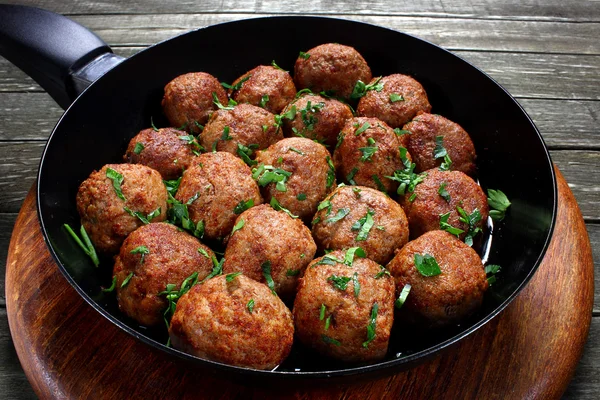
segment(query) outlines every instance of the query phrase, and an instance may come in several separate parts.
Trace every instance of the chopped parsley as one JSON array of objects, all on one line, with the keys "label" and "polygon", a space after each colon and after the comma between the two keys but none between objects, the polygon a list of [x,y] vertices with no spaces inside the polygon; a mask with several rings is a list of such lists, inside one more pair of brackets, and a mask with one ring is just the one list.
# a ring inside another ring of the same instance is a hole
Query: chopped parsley
[{"label": "chopped parsley", "polygon": [[327,208],[327,214],[326,212],[327,217],[332,211],[331,197],[330,199],[326,199],[321,202],[318,206],[317,211],[320,211],[326,208]]},{"label": "chopped parsley", "polygon": [[328,156],[327,155],[326,160],[328,167],[326,182],[326,188],[330,188],[335,182],[335,168],[333,163],[330,157]]},{"label": "chopped parsley", "polygon": [[439,168],[442,171],[447,171],[451,169],[452,162],[448,153],[446,149],[443,144],[443,136],[435,136],[435,147],[433,151],[433,155],[434,159],[443,158],[443,161]]},{"label": "chopped parsley", "polygon": [[122,208],[130,215],[134,217],[137,217],[141,222],[145,224],[149,224],[151,220],[157,217],[161,214],[161,208],[159,207],[155,210],[150,213],[146,216],[142,213],[138,211],[134,211],[127,207]]},{"label": "chopped parsley", "polygon": [[237,148],[236,152],[245,163],[250,166],[256,165],[257,163],[256,161],[251,159],[250,157],[252,156],[254,150],[258,149],[259,145],[257,144],[250,144],[247,146],[237,143]]},{"label": "chopped parsley", "polygon": [[116,287],[117,280],[117,276],[115,275],[112,280],[111,286],[107,288],[103,288],[102,291],[104,293],[109,293],[114,291]]},{"label": "chopped parsley", "polygon": [[386,193],[387,192],[385,187],[378,176],[375,174],[374,173],[371,177],[376,184],[377,187],[379,191]]},{"label": "chopped parsley", "polygon": [[282,211],[286,213],[288,215],[293,218],[297,218],[299,217],[293,214],[292,214],[290,210],[282,206],[275,197],[272,197],[270,202],[270,206],[277,211]]},{"label": "chopped parsley", "polygon": [[342,131],[340,131],[337,138],[337,142],[335,148],[336,149],[338,149],[344,141],[345,135]]},{"label": "chopped parsley", "polygon": [[80,228],[81,240],[78,236],[72,229],[69,224],[65,223],[63,226],[74,240],[84,252],[92,261],[95,266],[98,267],[100,262],[94,247],[83,225],[82,224]]},{"label": "chopped parsley", "polygon": [[324,342],[328,344],[332,344],[339,347],[340,345],[341,347],[341,342],[337,340],[326,335],[322,335],[321,337],[323,341]]},{"label": "chopped parsley", "polygon": [[391,276],[390,272],[384,267],[380,265],[381,270],[374,276],[374,279],[379,279],[385,275],[390,276]]},{"label": "chopped parsley", "polygon": [[393,176],[386,176],[386,178],[396,181],[400,183],[397,190],[397,195],[404,195],[408,193],[413,193],[416,187],[419,183],[423,182],[427,175],[425,172],[417,174],[413,172],[417,164],[411,162],[410,167],[408,167],[403,170],[399,170],[395,171]]},{"label": "chopped parsley", "polygon": [[487,201],[491,209],[489,214],[492,219],[496,221],[502,221],[505,216],[506,210],[510,207],[511,203],[506,196],[501,190],[487,189],[488,196]]},{"label": "chopped parsley", "polygon": [[240,220],[233,228],[231,232],[231,236],[233,236],[234,233],[241,229],[242,229],[245,224],[245,223],[244,219],[240,219]]},{"label": "chopped parsley", "polygon": [[361,286],[358,278],[358,274],[359,273],[355,272],[352,277],[352,280],[354,288],[354,292],[355,298],[358,298],[359,296]]},{"label": "chopped parsley", "polygon": [[179,179],[169,180],[164,180],[163,182],[165,185],[168,192],[171,196],[174,196],[178,189],[181,181],[182,177],[177,178]]},{"label": "chopped parsley", "polygon": [[275,60],[272,60],[271,65],[272,66],[277,69],[282,71],[286,72],[288,72],[276,64]]},{"label": "chopped parsley", "polygon": [[318,120],[313,114],[320,111],[325,105],[325,103],[321,102],[313,105],[309,100],[304,108],[300,110],[301,118],[306,129],[311,131],[314,130],[316,124]]},{"label": "chopped parsley", "polygon": [[480,222],[482,217],[480,212],[477,208],[469,215],[464,209],[457,205],[457,210],[459,214],[459,220],[464,223],[468,225],[467,235],[465,237],[465,243],[470,246],[474,245],[473,244],[473,238],[480,232],[482,232],[482,229],[476,226]]},{"label": "chopped parsley", "polygon": [[271,262],[268,260],[261,264],[261,268],[267,285],[273,294],[276,295],[276,293],[274,289],[275,288],[275,284],[272,278],[271,271]]},{"label": "chopped parsley", "polygon": [[345,291],[347,288],[348,283],[352,278],[348,277],[340,276],[333,274],[326,279],[331,283],[333,287],[341,291]]},{"label": "chopped parsley", "polygon": [[401,292],[398,298],[395,302],[394,304],[396,309],[400,309],[402,307],[406,300],[411,289],[411,285],[406,283],[403,287]]},{"label": "chopped parsley", "polygon": [[134,275],[134,272],[130,272],[126,278],[123,281],[120,287],[121,288],[123,288],[127,286]]},{"label": "chopped parsley", "polygon": [[346,177],[348,181],[351,185],[355,185],[357,184],[354,179],[355,176],[358,171],[358,167],[354,167]]},{"label": "chopped parsley", "polygon": [[261,164],[257,167],[252,169],[252,176],[257,182],[259,186],[263,187],[271,183],[276,183],[276,190],[283,192],[287,192],[286,183],[289,177],[291,177],[292,173],[288,171],[268,165]]},{"label": "chopped parsley", "polygon": [[125,201],[126,199],[122,192],[122,190],[121,186],[124,180],[124,178],[122,174],[111,168],[107,168],[106,171],[106,175],[112,182],[113,187],[116,194],[120,199]]},{"label": "chopped parsley", "polygon": [[236,106],[237,102],[232,99],[229,99],[227,106],[224,106],[220,101],[217,96],[215,92],[212,93],[213,102],[219,109],[224,110],[233,110],[234,106]]},{"label": "chopped parsley", "polygon": [[399,94],[395,93],[390,93],[389,97],[390,101],[390,102],[394,103],[399,101],[403,101],[405,100],[403,96]]},{"label": "chopped parsley", "polygon": [[266,94],[262,96],[259,102],[259,106],[264,109],[269,101],[269,96]]},{"label": "chopped parsley", "polygon": [[440,268],[435,258],[427,253],[422,255],[417,253],[414,256],[414,260],[415,266],[420,273],[424,276],[429,277],[435,276],[441,274]]},{"label": "chopped parsley", "polygon": [[360,80],[357,81],[355,85],[352,93],[350,96],[351,99],[355,100],[359,99],[365,95],[368,91],[373,90],[379,92],[384,88],[384,84],[380,82],[382,78],[380,75],[373,83],[366,84]]},{"label": "chopped parsley", "polygon": [[181,227],[196,237],[200,239],[204,236],[204,221],[200,219],[196,225],[189,216],[188,206],[192,204],[199,196],[199,191],[185,203],[178,201],[169,191],[168,195],[169,197],[167,201],[171,206],[167,211],[167,221]]},{"label": "chopped parsley", "polygon": [[178,137],[180,139],[184,141],[185,141],[187,145],[189,145],[191,150],[194,155],[200,155],[200,152],[204,150],[204,148],[197,142],[196,138],[192,135],[183,135]]},{"label": "chopped parsley", "polygon": [[446,202],[450,202],[451,200],[450,194],[448,192],[446,188],[447,187],[447,183],[446,182],[442,182],[439,187],[438,192],[438,193]]},{"label": "chopped parsley", "polygon": [[169,321],[174,313],[176,308],[176,304],[180,297],[189,291],[198,281],[198,272],[194,272],[182,282],[178,290],[176,284],[167,284],[165,290],[159,293],[158,292],[158,297],[164,295],[168,301],[168,305],[163,314],[165,322],[168,329],[169,325]]},{"label": "chopped parsley", "polygon": [[289,269],[286,272],[286,276],[292,277],[294,276],[298,276],[300,274],[301,270],[299,269],[295,270]]},{"label": "chopped parsley", "polygon": [[214,255],[212,258],[213,268],[210,274],[205,277],[200,283],[203,283],[208,280],[214,277],[222,274],[223,265],[226,258],[222,258],[219,262]]},{"label": "chopped parsley", "polygon": [[299,53],[299,57],[306,60],[310,58],[310,54],[305,52],[300,51]]},{"label": "chopped parsley", "polygon": [[288,150],[304,156],[306,154],[300,150],[293,147],[289,147],[289,149]]},{"label": "chopped parsley", "polygon": [[225,126],[223,129],[223,132],[221,138],[222,141],[227,141],[232,139],[232,137],[230,135],[230,128],[229,126]]},{"label": "chopped parsley", "polygon": [[375,339],[376,335],[376,321],[378,312],[378,308],[379,308],[377,303],[374,303],[371,310],[370,318],[369,323],[367,326],[367,340],[361,344],[364,348],[368,348],[368,345]]},{"label": "chopped parsley", "polygon": [[306,200],[307,197],[305,193],[300,193],[296,196],[297,200],[302,201]]},{"label": "chopped parsley", "polygon": [[246,201],[241,201],[236,205],[234,209],[234,213],[239,215],[240,214],[246,210],[254,206],[254,201],[253,199],[249,199]]},{"label": "chopped parsley", "polygon": [[143,151],[145,147],[143,143],[139,142],[137,142],[133,150],[133,154],[134,152],[137,156],[138,155]]},{"label": "chopped parsley", "polygon": [[156,132],[160,131],[159,130],[155,125],[153,121],[153,117],[151,115],[150,120],[151,126],[154,131]]},{"label": "chopped parsley", "polygon": [[254,299],[250,299],[247,304],[246,306],[248,310],[249,313],[252,314],[255,304],[255,303]]},{"label": "chopped parsley", "polygon": [[493,285],[496,281],[497,280],[496,275],[501,269],[500,265],[490,264],[486,266],[484,270],[486,274],[488,283],[489,285]]},{"label": "chopped parsley", "polygon": [[347,249],[344,257],[343,264],[347,265],[348,266],[352,266],[354,259],[355,256],[362,258],[366,257],[366,253],[365,252],[362,248],[358,247],[353,247],[348,249]]},{"label": "chopped parsley", "polygon": [[320,321],[324,320],[326,311],[326,307],[325,304],[321,304],[319,318]]},{"label": "chopped parsley", "polygon": [[202,255],[207,258],[211,258],[210,257],[208,253],[205,249],[201,248],[198,248],[198,252]]},{"label": "chopped parsley", "polygon": [[412,133],[408,130],[401,129],[399,128],[395,128],[394,131],[395,134],[399,136],[404,135],[410,134]]},{"label": "chopped parsley", "polygon": [[143,264],[144,262],[145,256],[150,253],[149,249],[146,246],[142,245],[141,245],[130,251],[131,254],[141,254],[140,260],[140,264]]},{"label": "chopped parsley", "polygon": [[359,148],[359,149],[362,154],[360,161],[363,162],[369,161],[370,162],[372,161],[372,157],[377,150],[378,150],[378,146],[375,145],[375,140],[372,138],[368,138],[367,141],[370,146],[364,147]]},{"label": "chopped parsley", "polygon": [[368,122],[364,122],[362,126],[355,131],[355,136],[358,136],[367,130],[367,129],[371,128],[371,124]]},{"label": "chopped parsley", "polygon": [[234,85],[230,85],[224,82],[221,82],[221,84],[224,88],[233,90],[234,91],[241,89],[244,83],[245,82],[249,79],[250,79],[252,75],[250,74],[243,78],[238,82]]},{"label": "chopped parsley", "polygon": [[242,274],[242,272],[234,272],[236,273],[231,273],[226,275],[225,278],[226,278],[226,282],[229,283],[233,281],[236,277]]},{"label": "chopped parsley", "polygon": [[369,209],[366,214],[354,223],[351,228],[352,231],[360,231],[356,237],[355,241],[363,241],[367,240],[370,231],[374,224],[373,216],[376,211]]},{"label": "chopped parsley", "polygon": [[350,208],[342,208],[338,210],[336,215],[325,220],[325,223],[335,223],[341,220],[347,216],[350,212]]},{"label": "chopped parsley", "polygon": [[447,213],[440,215],[440,224],[439,222],[440,229],[448,232],[453,235],[457,236],[457,237],[463,233],[464,233],[464,230],[455,227],[448,223],[449,215],[450,217],[451,212],[447,212]]}]

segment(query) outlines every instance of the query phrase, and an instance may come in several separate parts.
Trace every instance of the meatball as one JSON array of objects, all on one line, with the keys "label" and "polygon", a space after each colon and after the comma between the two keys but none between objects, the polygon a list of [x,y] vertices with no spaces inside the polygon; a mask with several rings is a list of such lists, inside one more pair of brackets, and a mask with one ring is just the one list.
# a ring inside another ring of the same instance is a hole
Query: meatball
[{"label": "meatball", "polygon": [[173,347],[198,357],[236,366],[265,370],[271,370],[280,364],[290,352],[293,340],[294,328],[291,312],[279,298],[271,293],[268,287],[242,275],[231,274],[216,277],[194,287],[180,298],[171,322],[169,333]]},{"label": "meatball", "polygon": [[175,284],[178,291],[184,280],[196,273],[199,282],[211,273],[213,266],[212,258],[214,254],[211,249],[204,245],[196,238],[180,230],[176,226],[166,223],[151,223],[142,226],[130,234],[123,243],[115,261],[113,273],[116,278],[116,286],[119,309],[127,315],[143,325],[152,326],[163,323],[163,313],[169,304],[165,296],[158,294],[166,290],[167,284]]},{"label": "meatball", "polygon": [[[395,281],[398,294],[406,285],[410,285],[410,290],[402,307],[398,313],[398,320],[410,324],[419,329],[433,329],[459,323],[472,314],[481,306],[483,295],[488,288],[488,284],[481,259],[473,249],[449,233],[437,230],[429,232],[410,242],[400,250],[387,266]],[[424,270],[423,265],[432,263],[431,257],[439,267],[440,273]]]},{"label": "meatball", "polygon": [[294,71],[294,79],[299,89],[308,88],[315,92],[325,91],[342,98],[348,99],[352,93],[356,84],[359,80],[366,83],[370,81],[372,77],[371,70],[366,61],[357,50],[351,47],[334,43],[330,43],[317,46],[304,53],[301,52],[295,64]]},{"label": "meatball", "polygon": [[200,136],[200,142],[205,148],[220,151],[224,151],[250,159],[256,149],[263,149],[283,138],[281,131],[277,126],[273,114],[259,107],[249,104],[239,104],[231,110],[220,110],[213,113]]},{"label": "meatball", "polygon": [[201,125],[205,124],[208,120],[210,114],[218,108],[213,101],[213,93],[222,104],[226,104],[228,100],[226,92],[216,78],[209,74],[204,72],[195,72],[178,76],[167,84],[164,89],[164,96],[162,100],[163,111],[172,126],[187,130],[196,134],[202,131]]},{"label": "meatball", "polygon": [[413,158],[416,165],[415,171],[419,172],[437,167],[444,161],[444,157],[440,155],[436,159],[436,147],[443,147],[451,160],[450,169],[460,171],[471,176],[475,175],[476,169],[475,161],[476,155],[473,143],[467,132],[459,125],[439,115],[425,113],[419,115],[402,128],[410,132],[407,136],[407,147]]},{"label": "meatball", "polygon": [[291,217],[282,211],[277,211],[268,205],[264,204],[245,211],[236,219],[236,226],[242,226],[232,234],[228,241],[224,256],[223,272],[228,273],[241,271],[247,276],[259,282],[270,283],[266,276],[270,275],[273,281],[273,290],[284,299],[291,299],[295,294],[298,278],[313,258],[316,251],[316,245],[308,228],[299,220]]},{"label": "meatball", "polygon": [[170,128],[163,128],[156,130],[151,128],[142,130],[130,140],[127,150],[124,156],[124,161],[136,164],[142,164],[157,170],[161,175],[164,180],[170,180],[178,178],[184,170],[188,168],[199,153],[201,147],[193,136],[189,135],[185,132]]},{"label": "meatball", "polygon": [[429,231],[440,229],[440,221],[445,214],[449,213],[446,223],[463,231],[459,236],[465,239],[470,229],[470,225],[462,221],[459,208],[469,216],[473,215],[473,223],[470,230],[475,234],[475,228],[484,229],[489,212],[487,198],[480,186],[470,177],[460,171],[441,171],[437,169],[432,169],[425,172],[426,176],[423,181],[415,186],[414,194],[404,196],[401,203],[408,218],[411,237],[415,238]]},{"label": "meatball", "polygon": [[[375,118],[358,117],[348,120],[340,133],[337,147],[334,152],[334,163],[339,178],[353,185],[362,185],[378,189],[385,192],[391,192],[397,187],[396,183],[386,176],[393,176],[395,171],[405,167],[399,147],[404,147],[402,141],[388,125]],[[406,153],[406,162],[411,162],[410,154]]]},{"label": "meatball", "polygon": [[238,214],[241,213],[240,209],[244,204],[255,205],[261,204],[262,200],[258,186],[252,178],[251,170],[242,160],[226,152],[215,152],[200,155],[197,159],[197,163],[185,171],[175,197],[179,202],[187,204],[190,220],[196,225],[202,221],[204,225],[204,238],[220,240],[231,232]]},{"label": "meatball", "polygon": [[336,143],[338,134],[342,129],[346,121],[354,116],[349,106],[337,100],[312,94],[304,94],[296,100],[289,104],[283,112],[283,130],[286,137],[300,136],[316,140],[329,146],[332,150]]},{"label": "meatball", "polygon": [[100,253],[111,254],[116,253],[127,236],[144,223],[141,218],[157,222],[166,220],[167,200],[167,191],[160,175],[155,169],[139,164],[109,164],[102,167],[99,171],[95,171],[80,185],[76,198],[77,209],[83,225],[95,247]]},{"label": "meatball", "polygon": [[407,243],[409,236],[408,222],[405,214],[400,205],[381,192],[367,187],[357,186],[343,186],[338,188],[323,201],[313,221],[312,232],[320,250],[342,249],[359,246],[365,251],[367,257],[381,264],[387,263],[392,257],[396,249]]},{"label": "meatball", "polygon": [[293,80],[288,72],[272,66],[267,66],[261,65],[247,72],[234,81],[230,90],[230,97],[239,103],[248,103],[256,106],[260,106],[272,113],[278,114],[284,109],[287,104],[293,100],[296,94],[296,88]]},{"label": "meatball", "polygon": [[300,279],[299,289],[294,304],[293,310],[297,336],[301,342],[322,354],[342,361],[363,363],[382,359],[387,351],[394,311],[394,282],[381,266],[369,259],[357,258],[345,264],[341,261],[349,258],[344,251],[335,251],[313,261],[306,270],[304,277]]},{"label": "meatball", "polygon": [[[378,83],[383,88],[380,90],[368,90],[366,94],[360,99],[357,109],[357,115],[378,118],[394,128],[400,127],[409,121],[419,113],[431,111],[431,106],[428,100],[427,95],[421,84],[411,77],[406,75],[398,74],[394,74],[382,78]],[[370,83],[375,85],[375,80]]]},{"label": "meatball", "polygon": [[335,186],[335,171],[328,151],[324,146],[309,139],[296,137],[283,139],[263,151],[258,152],[256,159],[259,165],[255,170],[254,175],[262,189],[265,201],[270,202],[273,198],[282,206],[294,214],[304,219],[311,218],[316,211],[319,203]]}]

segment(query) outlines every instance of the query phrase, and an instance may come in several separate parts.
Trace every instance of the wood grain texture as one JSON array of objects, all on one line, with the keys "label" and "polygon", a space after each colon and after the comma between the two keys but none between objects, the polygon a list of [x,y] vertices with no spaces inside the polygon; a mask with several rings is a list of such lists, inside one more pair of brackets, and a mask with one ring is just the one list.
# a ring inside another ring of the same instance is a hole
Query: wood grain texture
[{"label": "wood grain texture", "polygon": [[30,192],[19,215],[9,251],[7,275],[7,311],[15,347],[31,384],[40,398],[57,398],[99,396],[113,398],[199,398],[269,398],[274,397],[340,399],[391,398],[401,395],[411,398],[533,398],[558,399],[567,387],[582,352],[590,326],[593,298],[593,268],[590,244],[576,203],[563,178],[559,173],[559,203],[557,224],[547,255],[529,285],[501,315],[469,337],[433,360],[411,370],[393,376],[365,382],[319,386],[293,383],[277,388],[243,386],[209,374],[200,374],[135,340],[102,318],[77,295],[58,271],[46,249],[36,220],[34,191]]},{"label": "wood grain texture", "polygon": [[[599,21],[594,0],[574,0],[567,2],[560,0],[508,0],[504,1],[484,0],[459,1],[445,0],[416,0],[408,2],[391,2],[384,0],[358,0],[346,1],[324,0],[316,2],[309,2],[298,0],[275,2],[256,0],[209,0],[198,2],[188,0],[177,2],[177,11],[181,13],[217,13],[226,10],[230,12],[275,13],[321,13],[325,12],[340,14],[372,14],[395,15],[412,14],[421,16],[432,15],[449,16],[456,15],[467,17],[509,18],[523,20],[537,19],[555,21]],[[74,0],[54,0],[50,2],[43,0],[8,0],[7,3],[25,4],[47,8],[63,14],[85,14],[92,13],[121,14],[144,14],[150,11],[155,14],[173,12],[173,4],[159,0],[136,0],[124,2],[116,2],[109,0],[98,1]]]}]

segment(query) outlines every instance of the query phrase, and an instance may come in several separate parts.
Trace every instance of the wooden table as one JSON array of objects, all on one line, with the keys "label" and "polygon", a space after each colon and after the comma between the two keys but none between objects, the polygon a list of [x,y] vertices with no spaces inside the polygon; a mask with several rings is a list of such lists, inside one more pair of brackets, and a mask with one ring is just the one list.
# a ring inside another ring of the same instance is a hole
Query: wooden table
[{"label": "wooden table", "polygon": [[[40,6],[69,16],[98,33],[120,55],[128,56],[148,45],[194,28],[220,22],[271,14],[305,13],[330,15],[378,24],[413,34],[449,49],[480,67],[503,85],[515,96],[534,120],[548,144],[554,161],[564,175],[580,205],[594,250],[597,280],[600,263],[600,5],[595,1],[574,1],[462,0],[443,2],[427,0],[400,2],[388,0],[336,2],[276,1],[259,2],[228,0],[178,3],[161,0],[106,2],[89,2],[54,0],[24,0],[16,3]],[[33,183],[41,153],[48,135],[61,114],[60,108],[31,79],[0,57],[0,261],[0,286],[0,392],[3,398],[35,398],[19,364],[8,329],[3,288],[6,253],[14,221],[27,192]],[[600,295],[597,289],[591,329],[584,355],[564,398],[591,399],[600,398]]]}]

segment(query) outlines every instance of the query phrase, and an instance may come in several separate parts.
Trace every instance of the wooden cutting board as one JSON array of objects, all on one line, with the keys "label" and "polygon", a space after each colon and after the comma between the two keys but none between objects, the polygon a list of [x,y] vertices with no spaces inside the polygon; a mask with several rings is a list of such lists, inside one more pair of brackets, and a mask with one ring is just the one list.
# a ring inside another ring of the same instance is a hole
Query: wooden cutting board
[{"label": "wooden cutting board", "polygon": [[80,297],[60,273],[45,245],[35,211],[35,189],[29,192],[15,225],[8,256],[6,282],[7,310],[12,337],[23,368],[39,398],[109,398],[113,399],[220,398],[262,399],[271,397],[325,399],[438,398],[461,399],[523,398],[558,399],[566,389],[581,355],[589,331],[593,302],[593,264],[590,243],[578,206],[562,175],[557,170],[559,202],[557,223],[549,249],[539,269],[529,284],[507,309],[485,326],[439,356],[413,369],[396,375],[375,380],[345,384],[316,385],[290,383],[283,387],[247,386],[196,370],[136,340],[103,318]]}]

